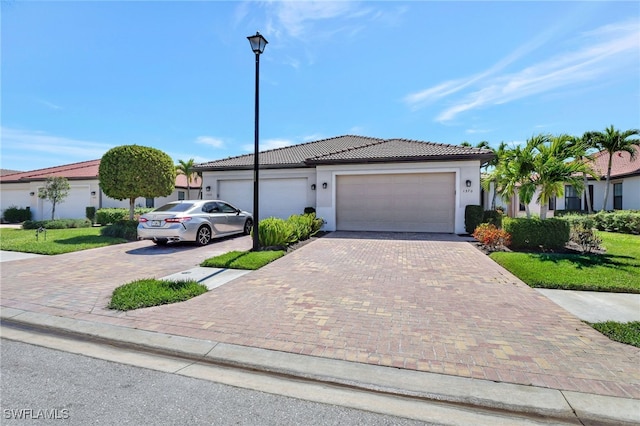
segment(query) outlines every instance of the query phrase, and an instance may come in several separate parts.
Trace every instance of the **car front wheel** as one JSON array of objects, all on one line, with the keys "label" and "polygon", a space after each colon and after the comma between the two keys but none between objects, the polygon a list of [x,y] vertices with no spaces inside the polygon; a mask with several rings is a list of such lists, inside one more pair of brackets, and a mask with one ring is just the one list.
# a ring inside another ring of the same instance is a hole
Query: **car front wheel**
[{"label": "car front wheel", "polygon": [[245,235],[249,235],[251,232],[253,225],[253,223],[251,219],[247,219],[244,226],[244,233]]},{"label": "car front wheel", "polygon": [[201,246],[204,246],[210,243],[212,237],[211,230],[208,226],[203,226],[198,229],[196,239],[196,243]]}]

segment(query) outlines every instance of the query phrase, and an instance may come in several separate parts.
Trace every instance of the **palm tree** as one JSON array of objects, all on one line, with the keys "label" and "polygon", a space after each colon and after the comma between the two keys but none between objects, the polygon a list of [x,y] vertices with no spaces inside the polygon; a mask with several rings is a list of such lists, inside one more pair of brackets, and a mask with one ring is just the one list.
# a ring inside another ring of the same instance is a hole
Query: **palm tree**
[{"label": "palm tree", "polygon": [[[496,208],[497,184],[498,175],[495,173],[497,166],[501,163],[507,148],[506,142],[501,142],[497,149],[492,148],[486,141],[482,141],[476,146],[478,147],[488,149],[494,153],[494,157],[484,164],[486,176],[483,178],[481,183],[484,190],[490,192],[493,185],[493,191],[492,196],[491,207],[492,211]],[[488,171],[492,168],[492,172]]]},{"label": "palm tree", "polygon": [[528,143],[524,148],[517,146],[508,150],[503,142],[497,152],[495,169],[485,178],[484,182],[485,188],[489,187],[492,181],[495,187],[495,192],[504,199],[509,199],[517,192],[521,201],[525,206],[527,217],[530,217],[529,204],[532,200],[535,189],[535,183],[530,179],[534,170],[533,163],[533,150],[534,144]]},{"label": "palm tree", "polygon": [[[593,161],[593,156],[588,152],[596,147],[592,139],[592,132],[585,132],[581,138],[575,137],[570,148],[575,159],[589,165],[590,169]],[[584,172],[582,173],[583,179],[583,191],[586,208],[589,214],[593,213],[593,207],[591,198],[588,192],[586,191],[588,187],[588,181],[587,177],[588,173]],[[597,179],[600,179],[595,172],[592,176]]]},{"label": "palm tree", "polygon": [[190,184],[199,174],[194,170],[195,162],[193,158],[192,158],[187,161],[181,160],[178,161],[179,165],[176,165],[176,171],[180,174],[184,174],[187,178],[187,188],[188,200],[190,197]]},{"label": "palm tree", "polygon": [[632,129],[621,132],[612,125],[603,132],[587,132],[586,136],[591,140],[598,149],[607,151],[609,155],[606,178],[605,191],[602,210],[606,209],[610,188],[610,181],[613,155],[617,152],[625,151],[629,153],[631,161],[635,161],[637,155],[634,146],[640,146],[640,139],[631,137],[635,135],[640,135],[640,129]]},{"label": "palm tree", "polygon": [[584,190],[584,185],[581,174],[595,176],[595,172],[586,162],[576,158],[575,152],[576,138],[566,134],[548,138],[532,139],[531,143],[535,145],[532,149],[534,150],[533,163],[535,171],[532,180],[540,190],[537,201],[541,207],[540,212],[541,219],[546,219],[549,198],[563,195],[565,183],[570,184],[580,193]]}]

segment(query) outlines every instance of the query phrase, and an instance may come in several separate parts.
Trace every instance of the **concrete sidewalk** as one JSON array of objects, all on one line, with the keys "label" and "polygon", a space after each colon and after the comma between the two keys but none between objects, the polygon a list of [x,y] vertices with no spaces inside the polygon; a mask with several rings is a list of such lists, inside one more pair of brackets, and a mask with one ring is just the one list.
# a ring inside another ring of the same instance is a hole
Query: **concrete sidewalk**
[{"label": "concrete sidewalk", "polygon": [[[572,424],[635,425],[640,422],[640,406],[638,400],[519,385],[393,368],[282,352],[164,334],[22,311],[4,307],[0,312],[2,337],[39,345],[33,334],[53,331],[84,339],[90,338],[112,346],[126,347],[213,365],[226,366],[303,381],[411,398],[415,400],[441,402],[447,422],[442,424],[495,424],[496,420],[491,413],[509,424]],[[27,334],[19,332],[28,326]]]},{"label": "concrete sidewalk", "polygon": [[[357,365],[368,372],[361,377],[414,376],[427,397],[497,409],[501,399],[508,409],[563,417],[568,407],[530,399],[525,391],[555,396],[576,411],[582,420],[640,423],[640,349],[611,341],[538,292],[529,287],[456,235],[334,233],[306,245],[259,270],[232,278],[224,271],[200,271],[197,265],[206,258],[232,250],[246,250],[251,246],[250,237],[239,237],[201,247],[155,247],[145,241],[58,256],[2,263],[2,314],[6,320],[93,334],[121,343],[163,348],[189,357],[191,343],[213,353],[225,347],[231,355],[218,361],[223,364],[233,363],[234,357],[243,367],[268,370],[291,366],[291,372],[280,371],[296,378],[311,374],[317,380],[340,380],[342,365]],[[213,290],[186,302],[120,313],[105,308],[114,287],[141,277],[203,276]],[[353,372],[353,382],[385,389],[403,389],[402,384],[368,382]],[[275,365],[260,366],[260,360],[278,359]],[[321,363],[324,372],[317,378],[313,374]],[[145,339],[157,338],[159,343],[146,345]],[[512,391],[521,402],[508,399]]]}]

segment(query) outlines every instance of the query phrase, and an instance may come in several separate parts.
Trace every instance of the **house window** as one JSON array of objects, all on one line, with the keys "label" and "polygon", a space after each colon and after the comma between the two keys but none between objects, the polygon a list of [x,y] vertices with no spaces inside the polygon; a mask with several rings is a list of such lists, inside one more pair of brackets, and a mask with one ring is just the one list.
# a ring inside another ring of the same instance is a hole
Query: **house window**
[{"label": "house window", "polygon": [[613,206],[614,210],[622,210],[622,183],[614,183],[613,188]]},{"label": "house window", "polygon": [[178,191],[178,200],[185,200],[185,192],[183,191]]},{"label": "house window", "polygon": [[552,197],[550,197],[548,201],[548,210],[551,211],[555,210],[556,208],[556,197],[554,196]]},{"label": "house window", "polygon": [[581,199],[574,187],[570,185],[565,185],[565,210],[581,211]]},{"label": "house window", "polygon": [[526,211],[526,209],[525,205],[521,202],[519,202],[519,210],[520,212],[525,211]]},{"label": "house window", "polygon": [[146,208],[154,208],[154,199],[152,198],[146,198],[145,204]]},{"label": "house window", "polygon": [[[585,210],[586,210],[588,209],[588,205],[590,205],[592,210],[594,209],[594,185],[588,185],[588,192],[584,190],[582,199],[583,201],[585,206]],[[589,200],[589,204],[587,204],[587,195],[588,193]]]}]

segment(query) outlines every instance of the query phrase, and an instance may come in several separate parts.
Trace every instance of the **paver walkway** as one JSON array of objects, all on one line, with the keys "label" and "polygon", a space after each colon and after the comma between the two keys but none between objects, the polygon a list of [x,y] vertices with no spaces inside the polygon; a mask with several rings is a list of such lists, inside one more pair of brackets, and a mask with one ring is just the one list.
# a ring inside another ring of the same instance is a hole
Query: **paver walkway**
[{"label": "paver walkway", "polygon": [[[309,244],[267,266],[187,302],[123,313],[105,309],[111,291],[118,285],[141,276],[163,276],[189,268],[219,250],[248,249],[251,244],[249,237],[232,239],[200,249],[159,249],[142,242],[128,244],[126,249],[112,247],[40,261],[33,259],[2,264],[2,306],[228,343],[366,363],[505,382],[640,399],[640,349],[613,342],[519,280],[456,235],[347,233],[336,232]],[[145,251],[157,254],[137,256]]]}]

